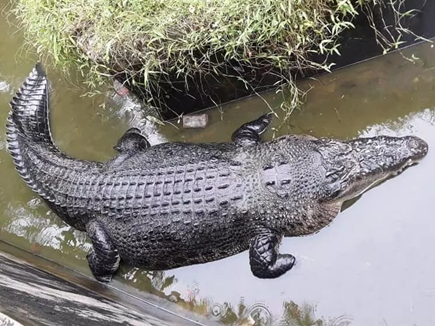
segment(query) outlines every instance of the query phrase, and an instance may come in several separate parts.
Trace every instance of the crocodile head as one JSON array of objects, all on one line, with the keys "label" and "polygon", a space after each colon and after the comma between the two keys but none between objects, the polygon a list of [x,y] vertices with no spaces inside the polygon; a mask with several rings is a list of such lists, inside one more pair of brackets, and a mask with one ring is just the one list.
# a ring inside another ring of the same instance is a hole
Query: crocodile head
[{"label": "crocodile head", "polygon": [[414,136],[399,137],[379,136],[370,138],[359,138],[344,142],[329,140],[320,140],[324,146],[319,150],[323,160],[323,165],[326,171],[326,178],[324,186],[322,190],[325,201],[338,201],[342,202],[354,198],[388,178],[396,175],[400,173],[406,168],[419,162],[428,153],[428,144],[423,140]]}]

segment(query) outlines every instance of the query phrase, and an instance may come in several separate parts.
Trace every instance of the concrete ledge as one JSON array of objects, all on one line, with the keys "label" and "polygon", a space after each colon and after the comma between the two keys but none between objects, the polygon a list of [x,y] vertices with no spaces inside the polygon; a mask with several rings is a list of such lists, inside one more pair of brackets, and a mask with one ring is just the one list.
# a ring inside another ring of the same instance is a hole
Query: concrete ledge
[{"label": "concrete ledge", "polygon": [[[202,325],[202,324],[157,308],[146,303],[138,298],[130,297],[128,302],[116,294],[116,290],[108,289],[104,285],[49,262],[0,241],[0,325],[50,325],[67,326],[74,325],[93,326],[140,325],[147,326]],[[47,271],[57,270],[58,276]]]}]

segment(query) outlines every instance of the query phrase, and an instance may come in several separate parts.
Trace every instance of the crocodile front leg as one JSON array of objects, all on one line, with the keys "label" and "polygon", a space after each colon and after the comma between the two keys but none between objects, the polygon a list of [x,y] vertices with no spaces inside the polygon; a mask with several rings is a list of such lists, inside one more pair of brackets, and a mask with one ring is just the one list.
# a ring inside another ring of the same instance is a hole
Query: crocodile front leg
[{"label": "crocodile front leg", "polygon": [[260,135],[266,131],[272,119],[272,113],[268,113],[261,116],[255,120],[246,123],[239,127],[232,135],[232,140],[238,144],[244,146],[248,146],[257,144],[261,142],[261,138]]},{"label": "crocodile front leg", "polygon": [[100,222],[94,219],[87,223],[86,228],[87,233],[93,244],[93,251],[87,255],[89,266],[93,275],[98,281],[107,283],[111,281],[112,277],[118,269],[120,261],[120,257],[117,250]]},{"label": "crocodile front leg", "polygon": [[295,263],[295,257],[290,254],[279,254],[277,249],[279,245],[281,238],[270,230],[265,230],[251,239],[249,254],[251,270],[254,275],[259,278],[276,278],[282,275],[291,269]]}]

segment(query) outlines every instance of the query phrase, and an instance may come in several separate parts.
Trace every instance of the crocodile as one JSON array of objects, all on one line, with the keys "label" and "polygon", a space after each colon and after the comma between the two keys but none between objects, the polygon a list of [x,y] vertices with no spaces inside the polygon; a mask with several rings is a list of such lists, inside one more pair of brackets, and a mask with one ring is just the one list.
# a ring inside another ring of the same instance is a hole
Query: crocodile
[{"label": "crocodile", "polygon": [[112,159],[102,162],[77,159],[65,154],[55,145],[50,131],[48,78],[41,64],[37,63],[10,102],[11,109],[7,121],[7,147],[18,172],[30,188],[68,225],[86,233],[92,244],[92,248],[86,257],[93,276],[100,282],[110,282],[117,271],[121,261],[133,266],[150,270],[165,270],[214,261],[248,251],[251,273],[258,278],[269,279],[279,277],[294,267],[296,259],[291,253],[280,253],[279,246],[283,238],[314,234],[330,224],[339,213],[344,202],[357,196],[419,162],[428,153],[428,143],[415,136],[394,137],[385,135],[345,140],[318,138],[308,135],[286,135],[266,141],[261,138],[273,118],[273,114],[267,113],[238,127],[227,142],[203,143],[169,142],[151,145],[139,129],[130,128],[114,147],[116,154]]}]

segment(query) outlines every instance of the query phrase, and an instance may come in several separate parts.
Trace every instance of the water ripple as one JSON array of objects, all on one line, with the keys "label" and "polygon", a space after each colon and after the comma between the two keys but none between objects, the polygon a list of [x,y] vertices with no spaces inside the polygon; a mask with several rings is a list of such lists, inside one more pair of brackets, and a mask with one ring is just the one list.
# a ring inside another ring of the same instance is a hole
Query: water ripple
[{"label": "water ripple", "polygon": [[42,200],[38,198],[33,198],[24,205],[14,202],[9,203],[6,210],[6,214],[3,226],[3,230],[17,236],[25,238],[30,243],[35,243],[41,246],[50,247],[59,250],[64,253],[74,251],[86,251],[90,249],[90,244],[85,234],[75,230],[62,222],[49,210],[41,214],[41,209],[44,206]]},{"label": "water ripple", "polygon": [[5,81],[0,81],[0,92],[9,93],[11,88],[9,84]]},{"label": "water ripple", "polygon": [[271,313],[269,309],[264,303],[259,302],[254,304],[248,308],[247,314],[249,317],[249,319],[254,321],[254,325],[271,326],[273,322],[273,318]]},{"label": "water ripple", "polygon": [[215,303],[210,308],[209,314],[215,319],[219,319],[221,317],[226,315],[227,311],[227,307],[221,304]]},{"label": "water ripple", "polygon": [[351,326],[353,321],[353,318],[349,316],[344,315],[332,319],[328,319],[325,324],[325,326]]},{"label": "water ripple", "polygon": [[41,199],[37,197],[32,199],[27,202],[27,206],[32,209],[37,209],[37,208],[42,206],[43,204]]},{"label": "water ripple", "polygon": [[226,303],[221,304],[219,303],[210,303],[208,310],[208,314],[211,319],[217,321],[230,320],[230,319],[236,322],[235,325],[240,326],[269,326],[273,325],[273,317],[271,312],[267,305],[261,302],[257,302],[250,306],[246,307],[242,299],[236,307],[232,307],[230,304]]},{"label": "water ripple", "polygon": [[151,145],[162,143],[168,140],[158,132],[158,120],[154,118],[157,114],[153,109],[145,107],[139,100],[132,95],[120,96],[115,92],[110,92],[107,96],[107,102],[105,106],[106,110],[112,115],[127,122],[128,126],[131,127],[139,128],[147,138]]}]

